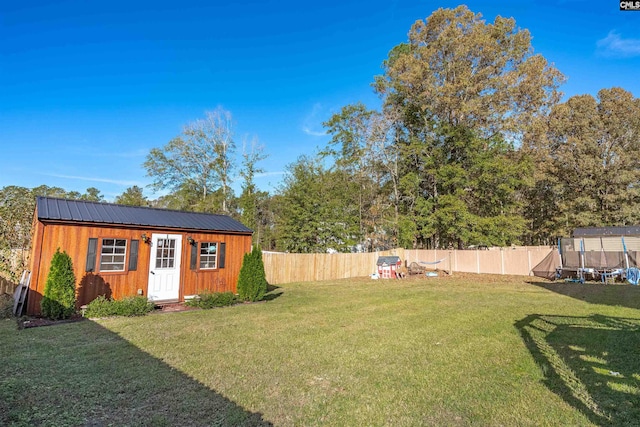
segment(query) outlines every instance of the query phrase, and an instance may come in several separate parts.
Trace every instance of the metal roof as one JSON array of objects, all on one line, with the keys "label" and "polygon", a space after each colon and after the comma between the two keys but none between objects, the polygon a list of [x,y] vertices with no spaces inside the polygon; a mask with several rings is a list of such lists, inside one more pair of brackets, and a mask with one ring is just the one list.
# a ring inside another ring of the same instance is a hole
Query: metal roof
[{"label": "metal roof", "polygon": [[396,265],[400,263],[401,262],[400,257],[396,256],[379,256],[377,261],[377,265],[379,266],[384,264],[391,265]]},{"label": "metal roof", "polygon": [[612,226],[610,227],[603,227],[577,228],[573,231],[572,236],[575,237],[586,237],[609,236],[640,236],[640,226]]},{"label": "metal roof", "polygon": [[37,210],[38,220],[45,221],[69,221],[81,223],[98,223],[114,225],[141,226],[185,229],[242,233],[252,233],[252,230],[230,217],[225,215],[180,211],[143,207],[121,205],[106,203],[45,197],[37,197]]}]

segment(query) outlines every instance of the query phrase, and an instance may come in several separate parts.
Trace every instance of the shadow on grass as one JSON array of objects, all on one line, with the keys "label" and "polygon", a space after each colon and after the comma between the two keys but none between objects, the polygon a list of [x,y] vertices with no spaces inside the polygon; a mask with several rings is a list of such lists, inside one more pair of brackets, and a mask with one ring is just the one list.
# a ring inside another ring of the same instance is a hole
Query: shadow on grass
[{"label": "shadow on grass", "polygon": [[578,283],[552,282],[537,282],[531,281],[530,284],[546,289],[553,292],[595,304],[601,304],[615,306],[622,306],[636,309],[640,309],[640,286],[635,286],[627,284],[616,284],[586,283],[582,284]]},{"label": "shadow on grass", "polygon": [[638,352],[640,348],[640,319],[622,318],[598,315],[583,317],[531,314],[515,324],[527,348],[543,371],[545,385],[569,404],[583,413],[596,425],[626,426],[640,426],[640,358]]},{"label": "shadow on grass", "polygon": [[283,291],[277,292],[273,292],[281,288],[278,286],[268,284],[267,287],[267,292],[262,299],[264,301],[270,301],[274,300],[279,297],[284,293]]},{"label": "shadow on grass", "polygon": [[232,426],[271,426],[269,422],[263,420],[261,414],[249,412],[229,399],[131,344],[114,333],[91,321],[18,331],[0,326],[0,338],[5,349],[0,354],[0,425],[13,426],[39,425],[43,426],[66,425],[93,426],[121,425],[132,426],[207,426],[211,425]]}]

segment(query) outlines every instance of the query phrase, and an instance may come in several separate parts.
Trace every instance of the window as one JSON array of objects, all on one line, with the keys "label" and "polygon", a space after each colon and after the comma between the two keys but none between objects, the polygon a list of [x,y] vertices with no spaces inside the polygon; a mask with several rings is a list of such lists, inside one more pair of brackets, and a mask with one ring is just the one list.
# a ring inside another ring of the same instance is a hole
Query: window
[{"label": "window", "polygon": [[156,258],[156,269],[169,268],[169,269],[174,268],[175,263],[176,247],[176,240],[167,238],[167,239],[157,239]]},{"label": "window", "polygon": [[225,268],[225,262],[226,242],[202,242],[197,244],[195,243],[191,245],[190,254],[190,269],[194,271],[203,270],[216,270]]},{"label": "window", "polygon": [[102,242],[100,256],[100,271],[125,271],[125,265],[127,245],[127,239],[102,239]]},{"label": "window", "polygon": [[213,269],[217,268],[218,247],[218,243],[202,242],[204,243],[200,243],[200,269]]}]

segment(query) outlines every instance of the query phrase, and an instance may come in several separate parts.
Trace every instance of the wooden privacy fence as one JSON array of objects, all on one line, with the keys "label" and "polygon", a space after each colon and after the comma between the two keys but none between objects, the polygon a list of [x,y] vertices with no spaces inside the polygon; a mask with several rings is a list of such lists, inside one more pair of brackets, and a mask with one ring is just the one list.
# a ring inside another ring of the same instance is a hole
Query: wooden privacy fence
[{"label": "wooden privacy fence", "polygon": [[408,263],[415,262],[431,262],[442,261],[437,264],[422,264],[428,267],[455,272],[463,272],[483,274],[520,275],[526,276],[532,275],[531,270],[543,260],[554,249],[547,246],[538,247],[500,248],[488,250],[404,250],[405,258]]},{"label": "wooden privacy fence", "polygon": [[263,252],[263,259],[267,281],[271,284],[311,281],[319,281],[355,277],[361,277],[370,275],[376,271],[376,262],[379,255],[400,255],[397,250],[381,252],[371,253],[297,254],[287,253]]},{"label": "wooden privacy fence", "polygon": [[0,276],[0,295],[4,293],[10,294],[13,295],[14,291],[17,286],[18,285]]},{"label": "wooden privacy fence", "polygon": [[267,280],[272,285],[295,282],[318,281],[368,276],[376,271],[376,262],[379,256],[398,255],[404,263],[418,262],[428,269],[487,274],[520,275],[526,276],[531,275],[531,270],[547,256],[553,249],[544,245],[544,247],[524,247],[483,250],[413,250],[399,249],[370,253],[300,254],[269,252],[263,252],[263,258]]}]

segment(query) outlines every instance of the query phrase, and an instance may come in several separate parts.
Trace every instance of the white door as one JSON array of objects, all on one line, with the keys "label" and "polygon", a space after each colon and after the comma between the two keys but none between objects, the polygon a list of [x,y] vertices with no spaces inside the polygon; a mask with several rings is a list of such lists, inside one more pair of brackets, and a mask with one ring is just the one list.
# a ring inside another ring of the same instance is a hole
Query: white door
[{"label": "white door", "polygon": [[149,272],[148,293],[148,299],[152,301],[179,300],[180,275],[180,267],[182,240],[182,235],[166,234],[152,234],[152,243]]}]

